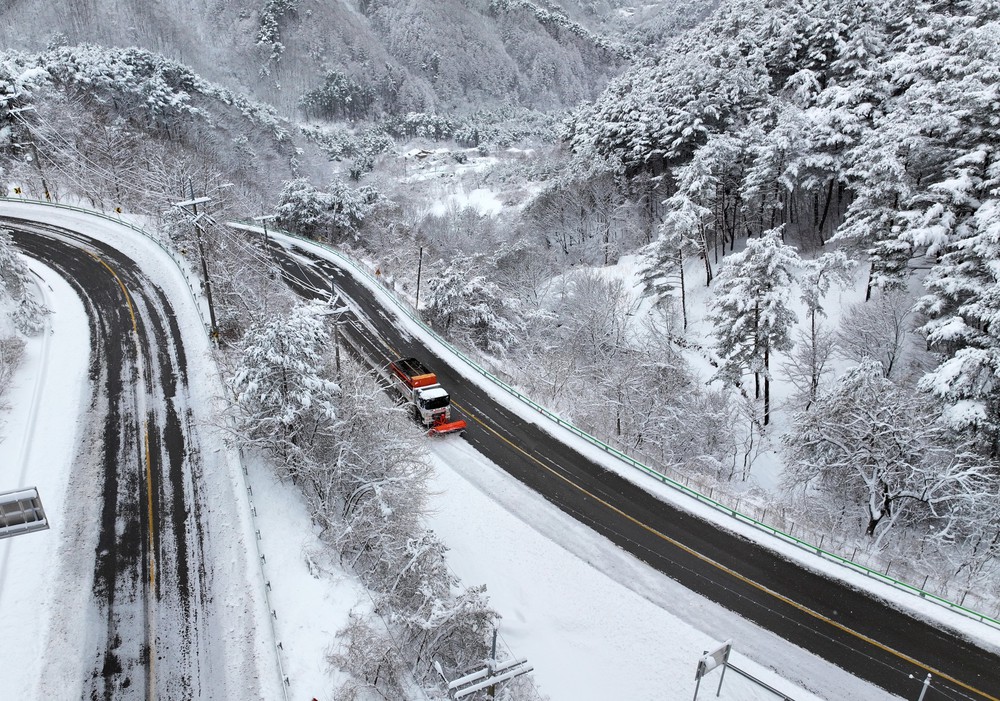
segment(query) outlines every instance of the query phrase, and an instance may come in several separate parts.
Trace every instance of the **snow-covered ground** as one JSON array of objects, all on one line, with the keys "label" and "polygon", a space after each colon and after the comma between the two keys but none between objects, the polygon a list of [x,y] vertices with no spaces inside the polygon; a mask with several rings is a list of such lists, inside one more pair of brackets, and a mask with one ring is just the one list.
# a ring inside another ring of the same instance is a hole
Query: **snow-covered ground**
[{"label": "snow-covered ground", "polygon": [[[511,655],[528,657],[538,688],[555,701],[687,699],[694,695],[694,669],[700,655],[732,637],[735,663],[797,700],[854,698],[877,701],[891,696],[701,598],[635,560],[552,507],[460,441],[451,439],[429,443],[436,469],[431,526],[451,548],[449,563],[466,585],[486,584],[494,607],[502,614],[501,641]],[[4,664],[0,666],[0,689],[13,698],[32,698],[42,659],[52,651],[47,620],[65,613],[50,610],[60,543],[69,529],[79,526],[62,521],[77,415],[86,380],[86,359],[78,357],[86,325],[81,304],[53,272],[31,265],[43,277],[52,333],[31,341],[0,432],[0,489],[37,485],[52,519],[53,529],[0,542],[0,620],[18,632],[18,645],[6,646]],[[304,504],[291,486],[277,483],[260,465],[249,466],[264,578],[248,567],[222,566],[215,583],[256,597],[255,612],[264,607],[264,583],[268,581],[282,663],[290,682],[287,697],[327,699],[337,679],[323,660],[349,613],[371,605],[352,577],[321,555]],[[0,203],[0,212],[14,207],[42,218],[81,222],[85,231],[122,247],[158,280],[175,277],[165,288],[177,295],[185,289],[182,275],[163,261],[163,252],[128,229],[69,212]],[[268,639],[260,639],[255,659],[231,663],[265,679],[278,679]],[[720,698],[749,701],[775,698],[728,673]],[[208,378],[214,370],[206,353],[191,353],[192,375]],[[226,526],[236,535],[245,534],[244,510],[234,507],[218,514],[234,521]],[[718,670],[705,679],[700,696],[715,694]],[[200,321],[189,318],[182,328],[193,339],[202,332]],[[1000,634],[965,626],[999,648]],[[204,421],[211,422],[210,390],[204,390]],[[195,315],[192,302],[178,300],[178,313]],[[414,323],[400,322],[409,333],[422,333]],[[685,501],[665,487],[664,498]],[[927,616],[946,615],[927,606]],[[857,586],[874,586],[857,575]],[[600,460],[607,459],[595,449],[586,448]],[[705,506],[686,504],[713,516]],[[816,560],[815,568],[833,567]]]},{"label": "snow-covered ground", "polygon": [[38,290],[45,305],[52,310],[46,329],[26,345],[24,361],[2,402],[10,406],[10,411],[0,411],[0,491],[37,486],[51,529],[0,541],[0,617],[5,631],[17,631],[17,644],[5,646],[4,663],[0,665],[0,686],[10,698],[31,698],[46,655],[48,631],[59,622],[52,619],[68,614],[49,605],[62,581],[57,577],[59,550],[68,533],[77,527],[65,519],[67,485],[72,471],[77,437],[77,416],[86,409],[85,382],[89,358],[78,349],[89,347],[89,329],[83,306],[68,284],[49,268],[29,259],[29,267],[38,279]]}]

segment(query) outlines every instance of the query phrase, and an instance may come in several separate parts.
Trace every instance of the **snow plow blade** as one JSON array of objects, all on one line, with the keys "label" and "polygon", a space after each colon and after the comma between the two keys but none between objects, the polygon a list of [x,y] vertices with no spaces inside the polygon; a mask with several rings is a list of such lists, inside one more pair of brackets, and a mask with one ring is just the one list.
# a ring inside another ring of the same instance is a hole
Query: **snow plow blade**
[{"label": "snow plow blade", "polygon": [[460,433],[466,430],[467,426],[466,422],[460,419],[459,420],[448,422],[443,422],[436,424],[429,429],[428,435],[442,435],[454,433]]}]

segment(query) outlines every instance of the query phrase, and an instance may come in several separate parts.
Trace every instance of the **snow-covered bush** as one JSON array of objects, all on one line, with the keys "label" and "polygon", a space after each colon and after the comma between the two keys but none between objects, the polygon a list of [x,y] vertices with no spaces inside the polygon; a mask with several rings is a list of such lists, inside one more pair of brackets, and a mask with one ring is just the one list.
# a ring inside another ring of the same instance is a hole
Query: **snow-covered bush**
[{"label": "snow-covered bush", "polygon": [[15,336],[0,336],[0,407],[3,407],[2,398],[13,376],[23,357],[25,344],[24,340]]}]

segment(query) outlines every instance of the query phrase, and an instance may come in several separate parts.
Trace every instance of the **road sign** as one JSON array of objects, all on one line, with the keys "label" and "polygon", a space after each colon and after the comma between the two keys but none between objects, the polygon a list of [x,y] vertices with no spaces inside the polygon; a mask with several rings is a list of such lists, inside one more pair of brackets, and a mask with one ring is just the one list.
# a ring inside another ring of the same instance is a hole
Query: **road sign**
[{"label": "road sign", "polygon": [[721,691],[721,687],[732,646],[732,640],[730,639],[723,643],[721,647],[711,652],[705,652],[698,662],[696,673],[696,686],[694,700],[696,701],[701,680],[704,675],[716,668],[722,666],[722,671],[717,696]]},{"label": "road sign", "polygon": [[0,493],[0,539],[11,537],[40,530],[48,529],[49,525],[36,488],[24,489]]}]

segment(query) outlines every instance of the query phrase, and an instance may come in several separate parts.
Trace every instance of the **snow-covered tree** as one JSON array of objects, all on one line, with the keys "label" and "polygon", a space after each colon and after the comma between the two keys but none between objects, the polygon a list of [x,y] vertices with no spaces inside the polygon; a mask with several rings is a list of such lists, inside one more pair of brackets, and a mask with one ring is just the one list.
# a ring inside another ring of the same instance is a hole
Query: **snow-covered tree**
[{"label": "snow-covered tree", "polygon": [[29,270],[15,247],[9,230],[0,228],[0,293],[10,298],[12,307],[11,317],[15,327],[22,333],[31,335],[40,331],[44,324],[44,318],[48,311],[36,299],[32,291],[34,284]]},{"label": "snow-covered tree", "polygon": [[357,683],[383,688],[392,677],[378,682],[379,674],[371,674],[369,662],[353,658],[358,645],[385,653],[386,674],[412,676],[420,683],[432,681],[427,661],[436,659],[452,672],[485,657],[490,632],[498,616],[490,607],[481,586],[461,591],[458,580],[446,565],[446,546],[423,524],[430,473],[417,432],[408,426],[403,412],[389,403],[383,391],[360,366],[347,359],[336,401],[337,419],[329,431],[329,438],[300,478],[315,521],[323,528],[323,538],[334,546],[341,562],[350,566],[372,591],[378,608],[403,648],[390,651],[376,621],[355,622],[341,633],[347,650],[334,655],[334,662],[351,670]]},{"label": "snow-covered tree", "polygon": [[941,398],[947,404],[946,418],[954,429],[971,433],[992,453],[996,454],[1000,445],[1000,333],[997,329],[997,321],[1000,317],[1000,275],[995,262],[1000,259],[1000,203],[995,199],[980,208],[964,230],[966,234],[951,246],[926,282],[929,294],[921,300],[921,309],[931,317],[924,329],[931,347],[946,355],[946,360],[923,380],[922,386]]},{"label": "snow-covered tree", "polygon": [[358,188],[353,188],[341,181],[334,181],[330,186],[330,190],[327,194],[327,198],[332,234],[331,238],[335,241],[350,239],[357,240],[359,229],[372,212],[382,198],[379,192],[373,186],[363,185]]},{"label": "snow-covered tree", "polygon": [[340,181],[332,182],[329,191],[320,191],[305,178],[300,178],[286,182],[279,196],[279,203],[274,210],[280,225],[303,235],[315,238],[324,238],[335,241],[357,237],[358,230],[380,199],[379,193],[368,185],[355,189]]},{"label": "snow-covered tree", "polygon": [[925,397],[902,389],[886,377],[880,361],[867,359],[846,374],[828,394],[820,397],[810,411],[797,414],[788,433],[783,438],[787,457],[784,484],[788,490],[822,496],[830,510],[841,509],[844,503],[862,511],[864,532],[870,536],[887,532],[894,525],[934,518],[945,518],[967,498],[989,488],[989,468],[974,456],[955,448],[945,427],[938,420],[938,409]]},{"label": "snow-covered tree", "polygon": [[35,84],[44,82],[46,72],[34,67],[20,66],[14,61],[0,61],[0,154],[14,145],[25,132],[18,115],[27,108],[32,108],[31,97]]},{"label": "snow-covered tree", "polygon": [[900,365],[905,353],[910,326],[912,301],[900,290],[889,290],[868,301],[850,306],[842,319],[836,337],[838,355],[859,363],[866,358],[872,358],[880,362],[887,377],[894,377],[899,374]]},{"label": "snow-covered tree", "polygon": [[643,279],[648,291],[661,298],[676,288],[680,292],[682,311],[686,326],[686,293],[683,272],[684,261],[691,255],[699,255],[704,262],[706,286],[711,283],[713,274],[710,255],[710,246],[716,235],[714,213],[712,207],[717,179],[703,161],[696,161],[689,165],[676,169],[675,176],[678,180],[678,190],[663,203],[666,209],[659,231],[659,239],[647,248],[648,260],[643,272]]},{"label": "snow-covered tree", "polygon": [[[662,303],[674,299],[674,291],[678,292],[682,316],[683,328],[686,330],[688,324],[684,268],[685,254],[685,244],[689,241],[672,227],[668,228],[662,224],[659,237],[645,249],[645,262],[640,274],[646,292]],[[688,244],[688,254],[699,249]]]},{"label": "snow-covered tree", "polygon": [[822,303],[832,284],[836,283],[845,287],[851,283],[855,264],[840,250],[802,263],[800,279],[801,301],[805,304],[809,317],[809,330],[802,332],[788,366],[795,369],[789,374],[794,383],[804,379],[804,387],[800,387],[806,397],[806,410],[816,398],[824,369],[833,349],[833,335],[823,327],[819,317],[826,316]]},{"label": "snow-covered tree", "polygon": [[362,701],[369,698],[406,699],[407,676],[406,663],[391,631],[381,619],[352,612],[347,626],[337,634],[342,645],[327,652],[327,662],[330,666],[347,672],[350,677],[336,690],[334,701]]},{"label": "snow-covered tree", "polygon": [[279,202],[275,211],[279,225],[306,236],[317,237],[329,223],[326,215],[328,204],[323,194],[305,178],[299,178],[285,183],[279,196]]},{"label": "snow-covered tree", "polygon": [[771,230],[759,238],[748,240],[744,251],[730,255],[720,269],[716,281],[717,287],[709,318],[713,324],[721,366],[715,377],[738,384],[745,372],[753,372],[755,381],[755,398],[764,400],[764,423],[768,424],[770,416],[770,366],[772,353],[790,350],[792,344],[791,328],[796,319],[795,314],[787,305],[793,270],[799,265],[799,257],[793,248],[782,243],[780,230]]},{"label": "snow-covered tree", "polygon": [[523,326],[519,313],[519,301],[512,293],[502,288],[490,271],[496,270],[496,260],[500,254],[495,253],[488,256],[484,254],[459,255],[446,262],[442,261],[427,282],[424,313],[429,322],[447,333],[467,334],[473,343],[487,352],[501,354],[516,341]]},{"label": "snow-covered tree", "polygon": [[714,42],[697,44],[699,37],[692,36],[689,43],[663,55],[656,61],[639,63],[632,69],[611,82],[599,100],[577,112],[570,137],[575,151],[592,150],[602,157],[622,163],[628,171],[647,169],[657,174],[666,166],[684,161],[714,133],[721,132],[735,113],[758,106],[765,96],[769,80],[760,53],[747,54],[730,36],[714,35]]},{"label": "snow-covered tree", "polygon": [[249,329],[238,347],[239,363],[228,383],[235,396],[237,430],[243,444],[260,448],[277,460],[279,470],[295,479],[313,457],[309,451],[314,443],[329,432],[336,415],[337,385],[326,377],[324,370],[328,362],[329,334],[324,323],[324,316],[328,310],[323,303],[297,305],[287,316],[277,317]]}]

